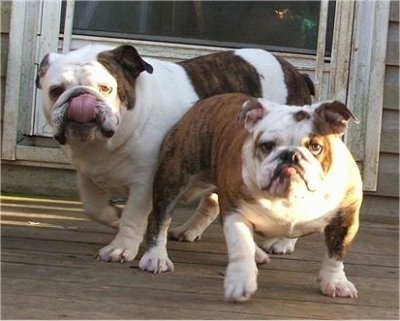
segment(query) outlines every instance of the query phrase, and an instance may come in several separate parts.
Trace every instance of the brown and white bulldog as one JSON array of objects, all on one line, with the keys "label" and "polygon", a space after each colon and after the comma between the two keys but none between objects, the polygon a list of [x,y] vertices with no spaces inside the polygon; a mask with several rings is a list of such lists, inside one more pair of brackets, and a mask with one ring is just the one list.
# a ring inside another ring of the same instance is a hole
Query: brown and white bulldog
[{"label": "brown and white bulldog", "polygon": [[153,210],[148,228],[148,248],[140,261],[139,268],[157,273],[173,269],[173,264],[168,257],[166,247],[167,231],[174,206],[180,197],[198,181],[209,184],[217,189],[221,217],[228,250],[229,262],[225,278],[225,298],[230,301],[245,301],[257,290],[257,263],[269,258],[255,245],[252,232],[268,237],[290,237],[295,238],[315,232],[324,231],[327,249],[319,276],[321,291],[327,296],[357,297],[357,289],[344,275],[343,258],[358,229],[360,207],[362,200],[362,185],[359,170],[354,159],[341,139],[347,128],[348,120],[356,117],[339,101],[328,101],[302,107],[297,107],[277,104],[263,99],[250,98],[242,94],[224,94],[200,101],[167,134],[161,149],[159,166],[156,173],[153,190]]},{"label": "brown and white bulldog", "polygon": [[[125,45],[114,48],[103,46],[89,45],[65,54],[49,53],[41,62],[36,83],[43,92],[44,112],[48,122],[53,128],[54,136],[67,152],[73,165],[77,171],[79,189],[85,212],[92,218],[116,228],[118,232],[113,241],[98,252],[98,258],[107,261],[128,261],[133,260],[143,239],[147,224],[147,217],[151,210],[152,185],[160,145],[166,133],[196,101],[211,95],[227,92],[242,92],[258,97],[264,97],[280,103],[295,104],[310,103],[314,89],[311,80],[305,75],[299,73],[291,64],[263,50],[253,49],[243,49],[218,53],[174,63],[153,59],[143,59],[133,46]],[[128,199],[122,212],[110,203],[110,196],[121,196]],[[211,210],[201,205],[198,211],[203,212]],[[196,224],[194,239],[201,232]],[[190,223],[180,235],[191,230]],[[201,204],[207,204],[206,198]]]}]

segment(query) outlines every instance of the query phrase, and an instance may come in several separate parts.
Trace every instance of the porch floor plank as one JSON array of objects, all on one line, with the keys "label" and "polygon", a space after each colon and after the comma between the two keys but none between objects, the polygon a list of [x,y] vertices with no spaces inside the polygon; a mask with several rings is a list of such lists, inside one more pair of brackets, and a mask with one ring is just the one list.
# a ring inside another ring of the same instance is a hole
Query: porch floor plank
[{"label": "porch floor plank", "polygon": [[[248,302],[241,304],[230,304],[225,302],[223,296],[223,281],[227,260],[226,248],[221,227],[217,221],[204,234],[201,240],[194,243],[168,242],[169,255],[175,264],[175,272],[156,275],[138,270],[138,260],[123,264],[99,262],[93,258],[97,250],[112,240],[114,231],[88,219],[83,215],[79,202],[2,195],[1,200],[2,205],[1,228],[1,319],[269,319],[399,319],[399,236],[398,227],[361,222],[360,232],[345,261],[347,275],[356,285],[359,291],[359,299],[327,298],[320,294],[316,278],[324,248],[323,235],[316,234],[300,239],[293,255],[271,255],[272,262],[259,266],[258,291]],[[173,217],[173,224],[181,224],[190,214],[191,208],[180,207]],[[139,257],[144,252],[141,247]]]}]

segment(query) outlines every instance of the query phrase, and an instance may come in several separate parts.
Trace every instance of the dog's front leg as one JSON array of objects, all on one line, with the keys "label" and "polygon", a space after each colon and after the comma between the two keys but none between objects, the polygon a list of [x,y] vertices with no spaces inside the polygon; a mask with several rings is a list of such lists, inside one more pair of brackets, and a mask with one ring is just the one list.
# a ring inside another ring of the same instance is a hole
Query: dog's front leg
[{"label": "dog's front leg", "polygon": [[138,184],[130,191],[128,200],[122,213],[120,224],[119,231],[111,243],[98,251],[98,259],[104,261],[123,262],[132,261],[136,256],[140,245],[143,240],[147,225],[148,216],[151,210],[151,184]]},{"label": "dog's front leg", "polygon": [[111,204],[108,193],[103,189],[96,184],[92,182],[92,180],[78,172],[77,174],[77,178],[79,190],[85,214],[94,220],[114,228],[117,230],[119,229],[119,223],[121,215],[121,210],[117,207]]},{"label": "dog's front leg", "polygon": [[248,300],[257,289],[257,277],[258,271],[255,260],[256,248],[251,228],[249,224],[243,216],[239,214],[234,213],[224,217],[223,228],[228,250],[229,262],[224,282],[225,298],[230,302],[240,302]]},{"label": "dog's front leg", "polygon": [[344,271],[343,259],[346,252],[357,232],[359,224],[358,217],[358,209],[350,208],[339,212],[336,216],[325,229],[325,237],[327,248],[327,252],[323,260],[321,269],[318,278],[320,282],[321,292],[325,295],[333,297],[346,297],[355,298],[358,296],[358,292],[355,286],[347,278]]},{"label": "dog's front leg", "polygon": [[151,214],[150,214],[148,226],[146,236],[147,234],[146,246],[147,244],[147,249],[139,263],[139,268],[144,271],[147,271],[155,273],[160,273],[174,270],[174,265],[168,256],[167,249],[167,233],[171,220],[170,214],[155,217],[154,208]]}]

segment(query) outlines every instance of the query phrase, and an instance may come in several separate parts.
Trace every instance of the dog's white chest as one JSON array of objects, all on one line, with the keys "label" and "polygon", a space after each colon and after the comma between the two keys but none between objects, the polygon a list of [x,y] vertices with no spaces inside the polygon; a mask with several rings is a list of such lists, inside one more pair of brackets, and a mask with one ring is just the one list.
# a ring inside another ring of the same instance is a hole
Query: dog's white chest
[{"label": "dog's white chest", "polygon": [[132,183],[132,177],[127,169],[127,165],[129,165],[130,159],[126,155],[115,153],[116,158],[104,151],[100,152],[95,149],[93,150],[89,148],[88,149],[87,153],[79,154],[70,153],[71,161],[79,173],[89,179],[95,184],[99,186],[103,189],[111,193],[122,196],[128,195],[129,187]]},{"label": "dog's white chest", "polygon": [[314,232],[320,231],[326,226],[330,219],[337,211],[339,207],[339,203],[336,197],[332,197],[317,195],[313,196],[309,196],[300,197],[289,200],[284,199],[280,200],[272,200],[264,198],[259,198],[255,204],[243,204],[241,210],[248,220],[253,223],[255,231],[262,234],[268,235],[268,237],[297,237]]}]

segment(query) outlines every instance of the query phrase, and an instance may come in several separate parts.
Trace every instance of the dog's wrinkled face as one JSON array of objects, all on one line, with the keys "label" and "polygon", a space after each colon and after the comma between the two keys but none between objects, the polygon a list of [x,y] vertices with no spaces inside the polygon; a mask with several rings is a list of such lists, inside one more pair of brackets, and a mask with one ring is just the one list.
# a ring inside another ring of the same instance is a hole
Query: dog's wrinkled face
[{"label": "dog's wrinkled face", "polygon": [[347,128],[347,122],[349,118],[355,118],[351,113],[342,103],[334,101],[321,103],[310,106],[298,107],[284,106],[261,100],[253,100],[245,102],[240,117],[244,122],[244,126],[251,134],[250,139],[246,143],[243,150],[243,158],[245,165],[242,170],[245,183],[250,189],[265,192],[269,197],[284,198],[294,198],[317,191],[323,183],[332,163],[334,145]]},{"label": "dog's wrinkled face", "polygon": [[[54,137],[62,144],[84,144],[97,139],[106,139],[114,135],[126,110],[132,108],[134,104],[134,83],[140,72],[144,70],[152,72],[151,66],[144,62],[133,47],[127,46],[122,46],[112,50],[103,46],[87,46],[65,54],[49,54],[44,57],[41,63],[36,82],[37,87],[43,90],[44,98],[44,112],[47,120],[53,129]],[[126,78],[124,73],[129,74]]]}]

